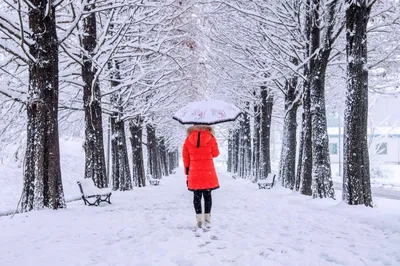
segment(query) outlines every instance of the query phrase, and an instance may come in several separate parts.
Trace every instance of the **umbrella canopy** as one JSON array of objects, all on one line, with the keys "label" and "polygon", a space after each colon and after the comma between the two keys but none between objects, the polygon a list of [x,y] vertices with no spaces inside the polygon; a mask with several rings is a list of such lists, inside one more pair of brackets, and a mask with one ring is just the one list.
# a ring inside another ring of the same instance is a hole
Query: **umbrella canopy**
[{"label": "umbrella canopy", "polygon": [[173,117],[173,119],[177,120],[182,124],[194,124],[211,125],[225,122],[234,121],[241,113],[240,109],[233,104],[220,100],[205,100],[203,101],[191,102],[177,111]]}]

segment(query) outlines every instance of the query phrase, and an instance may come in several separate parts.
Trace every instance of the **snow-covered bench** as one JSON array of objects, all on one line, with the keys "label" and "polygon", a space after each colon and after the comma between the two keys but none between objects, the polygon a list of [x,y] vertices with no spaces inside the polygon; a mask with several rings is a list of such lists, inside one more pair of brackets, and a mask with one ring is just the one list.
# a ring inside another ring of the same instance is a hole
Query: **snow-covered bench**
[{"label": "snow-covered bench", "polygon": [[147,178],[150,184],[150,185],[154,186],[158,186],[160,182],[160,179],[155,179],[151,177],[153,176],[149,175],[148,174]]},{"label": "snow-covered bench", "polygon": [[[266,179],[258,180],[257,182],[260,190],[261,189],[270,189],[274,186],[275,180],[275,178],[276,174],[269,173]],[[272,183],[271,180],[271,178],[272,179]],[[272,178],[271,177],[272,175]]]},{"label": "snow-covered bench", "polygon": [[[98,206],[102,202],[106,202],[110,204],[111,204],[110,198],[112,193],[110,188],[106,188],[100,189],[94,186],[93,180],[89,178],[77,182],[78,185],[82,196],[82,200],[84,201],[85,205],[92,206]],[[89,198],[95,198],[95,200],[91,202],[87,199],[91,199]]]}]

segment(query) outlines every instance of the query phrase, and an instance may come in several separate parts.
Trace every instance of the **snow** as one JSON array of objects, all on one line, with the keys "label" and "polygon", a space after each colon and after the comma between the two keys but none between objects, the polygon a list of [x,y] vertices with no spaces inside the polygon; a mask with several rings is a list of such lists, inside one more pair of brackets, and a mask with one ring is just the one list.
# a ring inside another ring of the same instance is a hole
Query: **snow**
[{"label": "snow", "polygon": [[92,180],[90,179],[79,179],[81,180],[77,180],[81,183],[83,191],[85,195],[85,196],[96,195],[101,195],[110,193],[113,190],[109,187],[110,188],[104,188],[100,189],[94,186],[94,184]]},{"label": "snow", "polygon": [[8,216],[0,218],[0,244],[1,248],[0,265],[73,265],[77,266],[104,265],[184,265],[320,265],[400,265],[400,258],[398,248],[400,244],[400,205],[398,201],[376,198],[374,209],[350,206],[338,201],[328,200],[314,200],[279,187],[268,190],[258,190],[256,185],[246,180],[234,179],[221,169],[217,170],[220,177],[221,189],[213,191],[212,229],[196,238],[192,230],[195,223],[195,216],[192,206],[192,193],[186,190],[185,179],[180,168],[177,175],[165,177],[161,186],[153,187],[137,188],[129,192],[113,192],[112,205],[104,204],[99,207],[86,207],[81,200],[69,203],[67,209],[55,211],[47,210],[15,215],[12,219]]},{"label": "snow", "polygon": [[[183,169],[177,169],[177,174],[163,178],[160,186],[149,186],[125,192],[114,191],[111,200],[112,204],[102,203],[100,207],[86,207],[81,200],[69,202],[67,209],[55,211],[46,210],[0,217],[0,266],[36,265],[81,266],[135,265],[139,266],[154,265],[170,266],[223,265],[252,266],[307,265],[311,266],[347,265],[351,266],[366,265],[400,265],[400,205],[398,200],[374,197],[374,208],[347,205],[342,202],[328,199],[314,200],[282,188],[278,185],[270,190],[258,189],[257,185],[247,180],[233,179],[223,168],[218,167],[221,188],[213,192],[212,229],[198,237],[194,236],[195,215],[192,204],[192,193],[187,191]],[[62,169],[65,194],[67,199],[79,198],[80,194],[76,181],[82,178],[84,164],[81,140],[61,140]],[[0,196],[0,213],[15,208],[22,184],[21,175],[22,171],[10,157],[4,157],[0,170],[4,174],[0,181],[2,192]],[[339,190],[336,198],[341,199]]]}]

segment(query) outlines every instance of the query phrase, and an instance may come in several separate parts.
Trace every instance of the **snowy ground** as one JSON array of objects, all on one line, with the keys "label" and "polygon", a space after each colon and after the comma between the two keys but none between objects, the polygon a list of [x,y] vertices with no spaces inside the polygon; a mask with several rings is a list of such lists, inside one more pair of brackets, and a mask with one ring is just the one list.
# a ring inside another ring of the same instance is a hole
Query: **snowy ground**
[{"label": "snowy ground", "polygon": [[[388,164],[379,164],[378,162],[372,161],[371,166],[371,186],[374,188],[380,189],[400,191],[400,165],[392,164],[386,165]],[[331,164],[332,173],[333,179],[336,182],[342,183],[342,178],[339,174],[339,164]]]},{"label": "snowy ground", "polygon": [[65,266],[117,265],[164,266],[225,265],[250,266],[287,265],[349,265],[353,266],[364,265],[400,265],[400,206],[399,201],[375,198],[376,208],[351,207],[337,201],[329,200],[313,200],[278,187],[271,190],[258,190],[256,185],[243,180],[234,180],[220,169],[219,174],[222,188],[214,192],[213,221],[213,229],[197,238],[191,230],[196,219],[192,207],[192,194],[186,190],[184,177],[179,168],[177,174],[163,179],[160,187],[137,188],[133,191],[114,193],[112,198],[113,204],[99,207],[85,207],[81,201],[69,203],[67,210],[51,211],[40,211],[0,218],[0,266],[37,265],[43,266],[52,265]]}]

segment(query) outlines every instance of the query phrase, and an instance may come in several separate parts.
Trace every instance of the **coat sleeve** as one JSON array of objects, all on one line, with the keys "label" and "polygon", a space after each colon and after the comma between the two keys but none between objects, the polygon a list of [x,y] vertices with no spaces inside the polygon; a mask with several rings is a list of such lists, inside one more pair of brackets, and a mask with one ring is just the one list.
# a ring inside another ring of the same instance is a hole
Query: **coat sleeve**
[{"label": "coat sleeve", "polygon": [[187,176],[189,173],[190,161],[190,157],[189,152],[187,146],[186,139],[185,142],[183,146],[182,153],[183,160],[184,166],[184,172]]},{"label": "coat sleeve", "polygon": [[219,151],[218,144],[215,137],[213,137],[212,140],[213,141],[212,146],[212,156],[213,158],[218,157],[220,153]]}]

